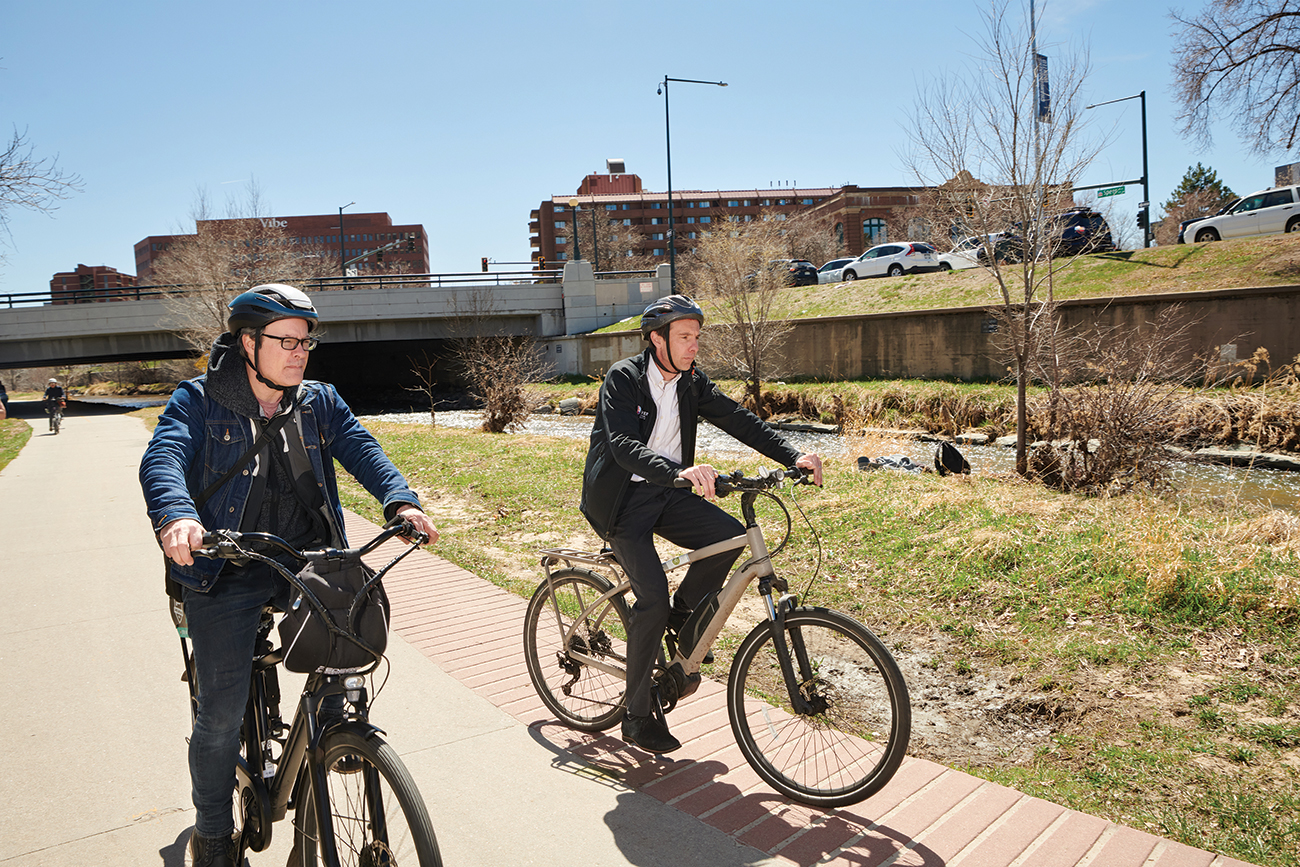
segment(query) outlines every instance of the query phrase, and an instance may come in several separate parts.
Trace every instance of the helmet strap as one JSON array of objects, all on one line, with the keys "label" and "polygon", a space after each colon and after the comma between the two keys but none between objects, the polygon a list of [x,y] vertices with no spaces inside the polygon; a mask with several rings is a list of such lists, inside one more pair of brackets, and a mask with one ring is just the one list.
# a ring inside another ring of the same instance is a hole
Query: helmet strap
[{"label": "helmet strap", "polygon": [[250,361],[246,355],[240,353],[246,364],[253,372],[256,379],[261,383],[269,388],[283,392],[293,387],[275,383],[263,376],[259,369],[260,365],[260,340],[262,336],[260,329],[253,338],[254,342],[254,358]]},{"label": "helmet strap", "polygon": [[666,354],[669,366],[665,366],[659,359],[657,349],[651,340],[652,356],[656,364],[668,379],[681,374],[689,373],[694,367],[694,362],[685,370],[678,369],[671,353],[671,344],[669,338],[671,323],[662,329],[665,355]]}]

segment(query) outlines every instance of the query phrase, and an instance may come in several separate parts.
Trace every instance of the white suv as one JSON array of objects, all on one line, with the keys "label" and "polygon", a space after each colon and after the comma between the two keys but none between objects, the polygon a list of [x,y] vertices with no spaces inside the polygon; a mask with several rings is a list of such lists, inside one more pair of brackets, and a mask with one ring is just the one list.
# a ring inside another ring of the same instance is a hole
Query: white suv
[{"label": "white suv", "polygon": [[1300,187],[1290,186],[1256,192],[1241,199],[1225,213],[1201,220],[1187,227],[1196,243],[1231,238],[1241,238],[1300,231]]}]

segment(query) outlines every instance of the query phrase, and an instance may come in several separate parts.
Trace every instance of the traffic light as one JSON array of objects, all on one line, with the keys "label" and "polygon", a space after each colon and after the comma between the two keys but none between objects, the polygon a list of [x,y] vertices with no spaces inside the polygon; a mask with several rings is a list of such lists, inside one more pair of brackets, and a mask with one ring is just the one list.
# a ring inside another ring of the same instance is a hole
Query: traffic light
[{"label": "traffic light", "polygon": [[1146,229],[1149,225],[1149,203],[1144,202],[1139,205],[1136,218],[1136,224],[1139,228]]},{"label": "traffic light", "polygon": [[546,260],[544,256],[539,258],[538,270],[543,272],[546,268]]},{"label": "traffic light", "polygon": [[382,264],[384,256],[384,250],[381,248],[376,251],[376,260],[378,264]]},{"label": "traffic light", "polygon": [[406,250],[408,252],[414,252],[416,248],[416,243],[414,235],[408,236]]},{"label": "traffic light", "polygon": [[481,269],[484,273],[488,272],[488,257],[481,257]]}]

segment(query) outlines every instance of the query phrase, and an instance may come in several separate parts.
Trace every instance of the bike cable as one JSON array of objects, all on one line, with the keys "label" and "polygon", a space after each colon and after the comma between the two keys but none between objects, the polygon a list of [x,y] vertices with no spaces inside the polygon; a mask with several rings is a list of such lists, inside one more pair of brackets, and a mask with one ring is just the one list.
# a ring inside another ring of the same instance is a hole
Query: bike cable
[{"label": "bike cable", "polygon": [[819,534],[802,508],[795,493],[793,485],[788,495],[810,531],[817,548],[817,556],[813,574],[799,599],[799,604],[804,604],[808,598],[812,587],[819,574],[823,559],[823,553]]}]

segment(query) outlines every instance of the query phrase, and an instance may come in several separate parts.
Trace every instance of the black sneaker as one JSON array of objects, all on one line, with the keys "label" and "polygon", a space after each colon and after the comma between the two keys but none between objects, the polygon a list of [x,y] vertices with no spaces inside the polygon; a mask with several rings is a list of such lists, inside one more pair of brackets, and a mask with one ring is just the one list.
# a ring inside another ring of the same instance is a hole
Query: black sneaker
[{"label": "black sneaker", "polygon": [[655,754],[667,753],[680,748],[681,744],[668,730],[666,724],[651,716],[642,717],[626,714],[622,722],[621,731],[621,739],[628,743]]},{"label": "black sneaker", "polygon": [[193,867],[237,867],[238,855],[236,841],[230,836],[211,838],[203,837],[195,830],[190,837],[190,851]]}]

